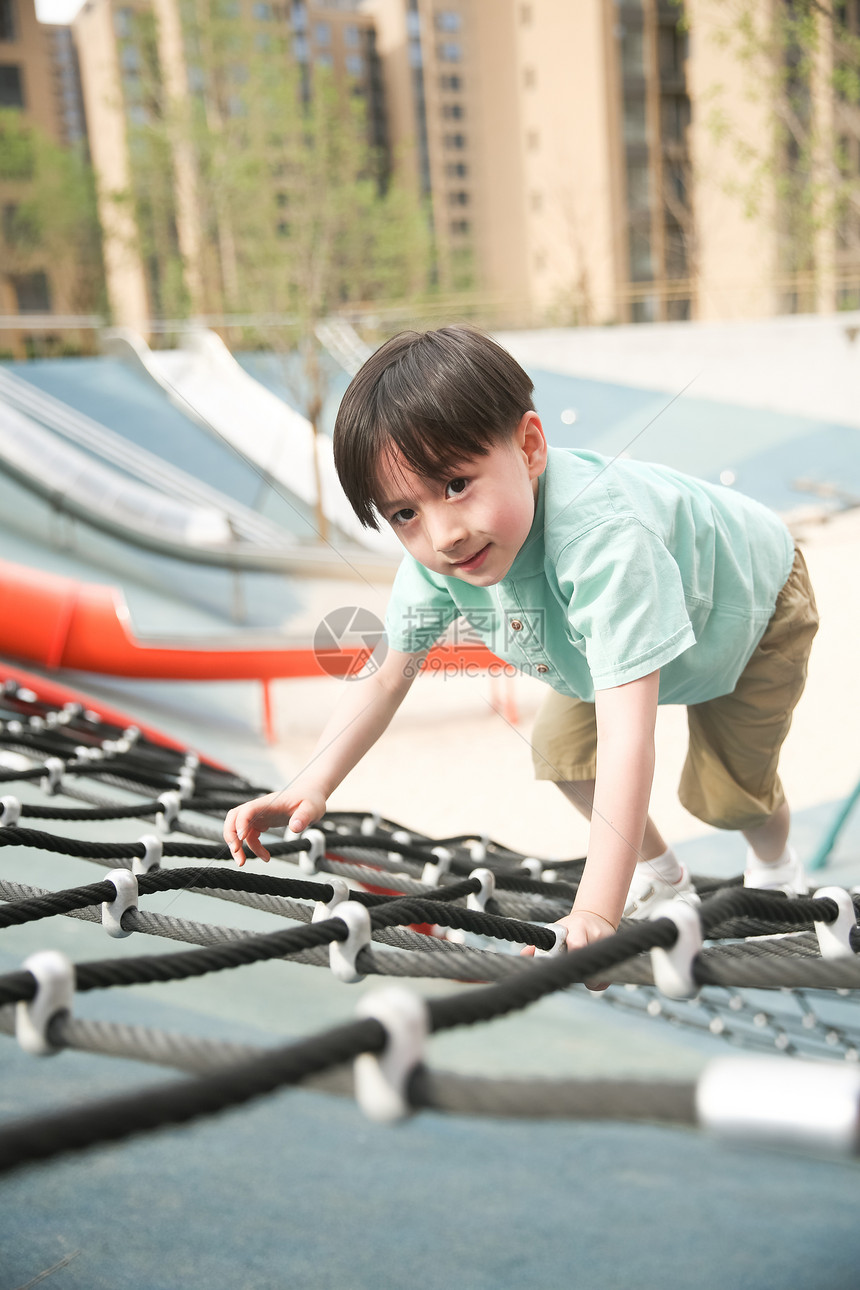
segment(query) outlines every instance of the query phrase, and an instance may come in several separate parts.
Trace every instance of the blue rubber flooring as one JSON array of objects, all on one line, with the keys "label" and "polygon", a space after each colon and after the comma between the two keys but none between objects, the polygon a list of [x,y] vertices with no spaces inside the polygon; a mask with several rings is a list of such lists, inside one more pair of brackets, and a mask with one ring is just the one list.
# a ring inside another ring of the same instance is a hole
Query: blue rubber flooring
[{"label": "blue rubber flooring", "polygon": [[[305,1091],[285,1091],[205,1121],[40,1165],[0,1180],[0,1290],[18,1290],[52,1267],[50,1283],[65,1290],[179,1290],[276,1290],[292,1286],[316,1290],[400,1290],[417,1283],[432,1289],[507,1290],[565,1284],[605,1290],[629,1283],[643,1289],[815,1290],[854,1287],[859,1246],[860,1164],[721,1144],[698,1131],[617,1124],[484,1119],[425,1113],[398,1127],[370,1124],[352,1102]],[[504,1021],[434,1037],[428,1057],[433,1065],[487,1074],[695,1076],[709,1058],[730,1051],[717,1039],[616,1012],[601,999],[578,990],[551,999]],[[185,982],[89,993],[76,1000],[75,1013],[240,1041],[271,1043],[316,1032],[351,1017],[359,987],[340,986],[324,971],[274,962]],[[57,1109],[182,1078],[146,1065],[70,1052],[33,1060],[0,1035],[0,1120]],[[148,938],[106,943],[97,926],[62,918],[3,931],[0,973],[18,967],[24,954],[51,944],[79,960],[177,948]],[[165,894],[146,907],[252,928],[272,925],[264,914],[200,896]],[[83,860],[28,852],[26,881],[55,888],[95,879],[96,871]],[[728,873],[737,856],[734,838],[716,835],[679,847],[698,872]],[[860,820],[853,818],[822,881],[847,881],[860,870]],[[830,819],[835,803],[797,815],[796,840],[814,842]],[[116,837],[121,823],[54,825],[71,836]],[[438,994],[458,987],[421,981],[421,993]]]}]

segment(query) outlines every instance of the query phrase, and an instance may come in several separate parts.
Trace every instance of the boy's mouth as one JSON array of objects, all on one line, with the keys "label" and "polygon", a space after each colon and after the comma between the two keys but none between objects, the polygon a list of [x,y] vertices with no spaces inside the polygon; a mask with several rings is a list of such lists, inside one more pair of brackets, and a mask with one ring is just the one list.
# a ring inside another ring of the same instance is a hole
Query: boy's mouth
[{"label": "boy's mouth", "polygon": [[490,549],[489,542],[474,555],[463,561],[456,562],[454,566],[457,570],[472,572],[478,569],[483,563]]}]

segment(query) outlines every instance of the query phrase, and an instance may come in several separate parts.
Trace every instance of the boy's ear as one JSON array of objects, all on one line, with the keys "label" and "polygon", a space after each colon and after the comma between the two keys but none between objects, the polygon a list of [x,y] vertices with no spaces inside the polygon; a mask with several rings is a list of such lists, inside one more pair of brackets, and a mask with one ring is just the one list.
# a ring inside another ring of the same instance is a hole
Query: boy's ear
[{"label": "boy's ear", "polygon": [[528,468],[530,479],[534,479],[541,475],[546,468],[547,458],[547,444],[541,421],[536,412],[528,411],[521,419],[516,432],[516,444],[523,452]]}]

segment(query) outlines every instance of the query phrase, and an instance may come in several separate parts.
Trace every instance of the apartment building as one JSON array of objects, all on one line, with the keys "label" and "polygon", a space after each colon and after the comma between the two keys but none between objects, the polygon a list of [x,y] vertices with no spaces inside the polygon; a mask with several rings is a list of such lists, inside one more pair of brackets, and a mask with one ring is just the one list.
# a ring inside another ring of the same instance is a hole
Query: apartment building
[{"label": "apartment building", "polygon": [[[860,56],[844,39],[860,40],[860,0],[845,0],[820,13],[820,44],[811,66],[789,47],[776,55],[767,43],[777,18],[795,8],[785,0],[763,0],[747,7],[760,25],[758,52],[742,54],[723,0],[242,0],[209,0],[209,10],[240,18],[259,51],[276,38],[310,96],[315,71],[325,69],[347,93],[363,96],[371,142],[428,203],[437,251],[437,277],[442,298],[466,291],[479,300],[478,314],[490,323],[584,323],[749,317],[801,310],[856,306],[860,292],[860,114],[847,89],[834,86],[833,73]],[[131,202],[135,152],[155,94],[164,106],[201,94],[200,69],[183,0],[87,0],[74,26],[99,192],[109,296],[115,322],[145,329],[152,318],[177,316],[175,281],[158,270],[159,256],[142,245]],[[83,118],[74,101],[68,33],[57,29],[48,43],[34,19],[33,0],[0,0],[0,99],[34,111],[57,140],[79,138]],[[194,166],[180,138],[158,176],[164,213],[157,236],[182,268],[182,312],[210,313],[207,286],[230,258],[229,237],[217,237],[195,194]],[[822,142],[811,161],[796,137],[774,144],[782,94],[794,93],[819,140],[836,139],[831,157]],[[21,285],[23,304],[59,306],[46,269]],[[241,94],[225,82],[211,109],[228,123]],[[831,192],[831,208],[805,215],[805,192]],[[7,273],[1,313],[18,309],[17,288]]]},{"label": "apartment building", "polygon": [[[816,59],[810,69],[807,51],[776,47],[772,32],[797,8],[782,0],[730,7],[718,0],[395,0],[365,0],[364,9],[375,18],[394,149],[431,202],[443,286],[454,288],[470,275],[505,317],[582,323],[746,317],[851,304],[860,288],[860,141],[857,104],[832,81],[839,64],[860,65],[858,47],[845,47],[844,33],[860,34],[857,0],[819,8]],[[843,171],[841,213],[824,205],[807,221],[815,234],[798,226],[805,191],[828,192],[832,159],[825,154],[835,131]],[[818,160],[803,174],[798,139],[777,140],[789,94],[802,105],[817,139]],[[754,17],[752,37],[744,37],[743,10]]]},{"label": "apartment building", "polygon": [[[300,78],[295,110],[310,98],[315,75],[325,71],[342,92],[363,98],[370,143],[386,157],[388,120],[384,109],[374,24],[354,0],[290,0],[280,4],[261,0],[243,0],[211,6],[201,24],[178,0],[87,0],[73,24],[80,53],[93,160],[100,179],[100,204],[105,246],[108,290],[115,322],[147,331],[149,319],[219,312],[207,287],[221,274],[230,282],[229,211],[222,212],[216,233],[201,206],[197,169],[187,132],[177,131],[163,169],[169,193],[161,193],[162,243],[168,242],[182,280],[183,301],[169,294],[163,271],[164,255],[147,254],[133,203],[135,148],[142,146],[147,122],[183,112],[192,99],[204,100],[207,123],[212,132],[227,131],[245,111],[244,86],[256,91],[241,51],[229,57],[200,48],[228,22],[254,60],[288,60]],[[275,195],[284,207],[280,218],[287,229],[288,184]],[[214,76],[212,59],[222,58]]]},{"label": "apartment building", "polygon": [[[57,261],[21,227],[20,212],[33,190],[32,157],[15,154],[13,150],[5,156],[0,179],[0,348],[6,354],[39,353],[63,343],[56,324],[75,311],[73,275],[69,265]],[[0,0],[0,109],[15,112],[15,125],[22,119],[59,146],[80,144],[85,134],[76,55],[68,28],[46,27],[36,19],[34,0]]]}]

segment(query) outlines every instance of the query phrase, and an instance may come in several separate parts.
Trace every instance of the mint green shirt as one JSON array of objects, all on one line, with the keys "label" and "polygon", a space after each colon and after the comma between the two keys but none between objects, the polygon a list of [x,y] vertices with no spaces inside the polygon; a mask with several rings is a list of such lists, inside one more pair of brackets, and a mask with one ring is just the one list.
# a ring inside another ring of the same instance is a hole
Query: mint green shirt
[{"label": "mint green shirt", "polygon": [[505,579],[491,587],[474,587],[461,580],[432,573],[407,554],[398,570],[385,622],[389,645],[403,652],[417,652],[431,645],[456,620],[459,639],[480,637],[494,654],[566,694],[593,702],[595,691],[618,686],[660,669],[660,703],[694,704],[731,692],[764,631],[793,563],[793,541],[775,513],[745,496],[661,466],[604,457],[591,452],[550,448],[530,532]]}]

